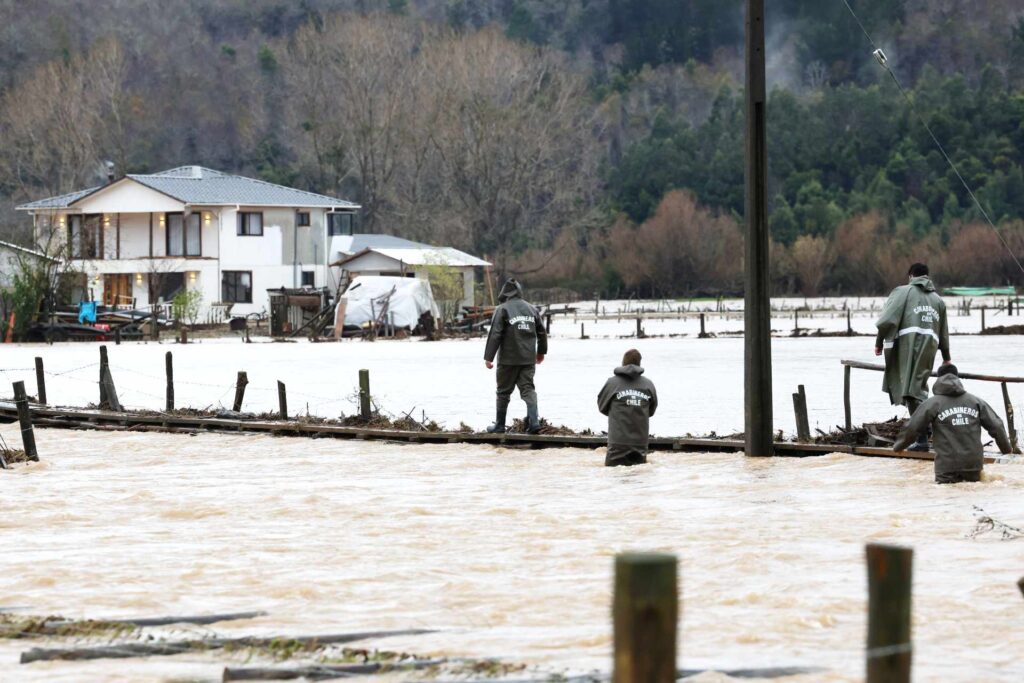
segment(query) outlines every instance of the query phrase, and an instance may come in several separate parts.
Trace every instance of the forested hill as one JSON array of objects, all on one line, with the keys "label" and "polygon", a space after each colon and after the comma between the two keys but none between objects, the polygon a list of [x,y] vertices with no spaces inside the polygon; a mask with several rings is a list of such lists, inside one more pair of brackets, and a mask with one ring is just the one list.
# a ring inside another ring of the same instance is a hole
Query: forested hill
[{"label": "forested hill", "polygon": [[[662,294],[741,290],[739,242],[743,192],[743,0],[0,0],[0,239],[25,240],[25,220],[10,209],[19,202],[102,182],[107,159],[123,174],[197,163],[352,199],[364,205],[363,229],[452,244],[494,258],[503,272],[517,272],[537,286],[566,285],[588,292]],[[1020,273],[917,118],[926,120],[1017,254],[1024,256],[1024,9],[1019,0],[848,0],[913,99],[912,108],[871,56],[872,47],[842,0],[769,0],[767,10],[770,97],[769,116],[774,277],[777,291],[880,292],[900,280],[908,258],[933,261],[948,284],[1024,284]]]}]

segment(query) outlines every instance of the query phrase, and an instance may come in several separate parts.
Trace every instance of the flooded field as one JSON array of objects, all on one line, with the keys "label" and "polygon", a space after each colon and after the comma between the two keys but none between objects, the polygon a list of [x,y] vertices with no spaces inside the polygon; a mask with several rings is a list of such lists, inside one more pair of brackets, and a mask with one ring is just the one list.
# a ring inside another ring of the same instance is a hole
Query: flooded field
[{"label": "flooded field", "polygon": [[[266,610],[270,616],[216,627],[223,634],[311,634],[370,629],[433,628],[437,634],[381,640],[378,647],[449,656],[495,656],[535,665],[542,672],[610,670],[610,575],[614,553],[634,549],[671,551],[681,557],[681,664],[687,667],[820,666],[828,670],[791,681],[856,681],[861,677],[866,595],[863,543],[871,540],[914,546],[915,672],[921,681],[1019,681],[1024,674],[1024,633],[1018,628],[1024,603],[1014,584],[1021,577],[1021,541],[966,537],[975,528],[975,505],[1007,523],[1024,523],[1024,470],[1018,465],[990,465],[987,483],[933,486],[930,463],[834,456],[802,459],[748,460],[739,455],[654,455],[651,467],[612,470],[601,467],[601,454],[589,451],[528,451],[236,436],[37,431],[44,463],[0,473],[5,513],[0,519],[0,606],[23,606],[28,613],[96,618]],[[38,681],[216,679],[226,661],[240,663],[240,655],[191,654],[145,660],[17,665],[17,654],[36,643],[0,640],[0,680]],[[17,438],[14,427],[0,428],[8,442]],[[727,680],[706,673],[701,681]]]},{"label": "flooded field", "polygon": [[[112,371],[122,404],[135,408],[162,409],[164,402],[164,354],[173,352],[177,407],[231,407],[237,370],[246,370],[249,379],[244,409],[257,412],[277,410],[277,380],[286,382],[290,411],[332,417],[357,411],[358,369],[371,370],[371,391],[380,407],[398,417],[406,411],[456,427],[461,421],[480,430],[493,420],[494,374],[483,366],[483,339],[425,342],[417,340],[312,344],[304,340],[293,343],[220,339],[186,345],[145,343],[108,344]],[[542,417],[575,428],[605,429],[605,422],[596,409],[596,395],[626,349],[635,346],[643,353],[647,374],[658,387],[660,405],[651,430],[665,436],[736,433],[743,429],[743,338],[696,339],[692,337],[637,339],[616,337],[630,332],[631,321],[586,323],[591,339],[571,338],[572,319],[556,323],[547,360],[538,369],[536,379]],[[774,387],[777,429],[795,432],[791,395],[800,383],[806,386],[811,426],[826,431],[843,421],[843,359],[880,362],[873,354],[873,337],[781,338],[773,340]],[[0,349],[0,396],[11,396],[10,382],[23,379],[30,394],[35,392],[34,356],[42,356],[46,364],[48,401],[57,405],[85,405],[98,401],[98,344],[65,344],[61,345],[8,345]],[[953,336],[951,343],[953,358],[963,372],[1024,375],[1024,336]],[[857,370],[853,374],[853,420],[883,420],[906,411],[892,406],[881,388],[881,373]],[[1002,398],[998,384],[968,382],[968,388],[1001,409]],[[1024,385],[1011,385],[1011,397],[1024,415]],[[670,331],[685,323],[648,321],[645,325],[652,335],[657,324]],[[523,403],[514,398],[510,415],[524,415]]]}]

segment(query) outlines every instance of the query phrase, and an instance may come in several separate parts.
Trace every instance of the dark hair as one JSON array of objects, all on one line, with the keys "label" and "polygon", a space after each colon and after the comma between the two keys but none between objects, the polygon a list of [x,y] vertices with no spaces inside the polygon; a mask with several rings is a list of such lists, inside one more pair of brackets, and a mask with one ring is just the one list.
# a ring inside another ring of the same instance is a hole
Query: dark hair
[{"label": "dark hair", "polygon": [[635,349],[630,349],[623,355],[622,366],[631,365],[635,365],[640,366],[642,359],[640,352]]},{"label": "dark hair", "polygon": [[958,370],[956,366],[951,363],[941,365],[937,372],[937,376],[941,377],[948,374],[952,374],[956,376],[959,376]]},{"label": "dark hair", "polygon": [[914,277],[926,276],[929,275],[929,269],[927,265],[923,263],[915,263],[910,266],[908,273],[909,276]]}]

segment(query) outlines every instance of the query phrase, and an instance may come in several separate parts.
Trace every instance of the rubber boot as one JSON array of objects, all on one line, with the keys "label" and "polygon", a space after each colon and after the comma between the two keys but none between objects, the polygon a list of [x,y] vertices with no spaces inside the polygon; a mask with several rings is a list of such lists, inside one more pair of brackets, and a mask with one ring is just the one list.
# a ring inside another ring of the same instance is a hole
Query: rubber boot
[{"label": "rubber boot", "polygon": [[487,433],[506,433],[506,419],[508,406],[508,402],[498,401],[496,408],[496,418],[495,423],[489,426],[486,430]]},{"label": "rubber boot", "polygon": [[931,430],[930,429],[918,435],[918,440],[913,444],[906,449],[914,452],[926,452],[930,451],[930,447],[929,442]]},{"label": "rubber boot", "polygon": [[541,428],[538,407],[536,401],[527,403],[527,427],[526,432],[529,434],[538,434]]}]

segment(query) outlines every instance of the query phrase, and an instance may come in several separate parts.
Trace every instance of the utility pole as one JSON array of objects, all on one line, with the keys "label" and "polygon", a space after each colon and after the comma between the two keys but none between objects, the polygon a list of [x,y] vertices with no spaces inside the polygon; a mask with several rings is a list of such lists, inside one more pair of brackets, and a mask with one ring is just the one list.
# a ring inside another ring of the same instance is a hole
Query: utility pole
[{"label": "utility pole", "polygon": [[745,276],[745,453],[749,456],[773,456],[773,420],[769,280],[769,233],[767,215],[767,168],[764,0],[746,0],[746,153],[745,198],[746,229]]}]

